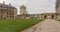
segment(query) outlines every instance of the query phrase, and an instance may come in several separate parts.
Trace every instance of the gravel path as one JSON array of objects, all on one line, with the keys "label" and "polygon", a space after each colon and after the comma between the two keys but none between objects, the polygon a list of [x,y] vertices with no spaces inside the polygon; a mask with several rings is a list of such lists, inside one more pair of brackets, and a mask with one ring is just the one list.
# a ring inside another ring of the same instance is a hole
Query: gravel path
[{"label": "gravel path", "polygon": [[27,29],[21,32],[60,32],[60,22],[53,19],[47,19],[43,21],[42,22],[35,25],[34,26]]}]

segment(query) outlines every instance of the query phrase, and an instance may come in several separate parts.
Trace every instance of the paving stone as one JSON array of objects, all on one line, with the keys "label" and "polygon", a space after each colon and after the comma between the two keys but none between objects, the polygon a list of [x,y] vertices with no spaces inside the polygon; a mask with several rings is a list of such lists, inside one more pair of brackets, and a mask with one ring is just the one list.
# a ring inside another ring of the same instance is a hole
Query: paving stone
[{"label": "paving stone", "polygon": [[[42,22],[37,24],[34,26],[27,29],[21,32],[60,32],[60,22],[53,19],[47,19],[43,21]],[[33,30],[33,28],[34,28],[34,29]]]}]

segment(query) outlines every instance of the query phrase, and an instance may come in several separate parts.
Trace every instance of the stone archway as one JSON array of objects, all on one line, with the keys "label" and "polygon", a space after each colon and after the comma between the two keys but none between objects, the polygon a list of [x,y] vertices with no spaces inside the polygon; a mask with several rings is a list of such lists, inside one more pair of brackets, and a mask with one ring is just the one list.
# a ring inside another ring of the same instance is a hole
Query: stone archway
[{"label": "stone archway", "polygon": [[47,15],[44,15],[44,19],[47,19]]},{"label": "stone archway", "polygon": [[54,15],[50,16],[53,18],[51,19],[54,19]]}]

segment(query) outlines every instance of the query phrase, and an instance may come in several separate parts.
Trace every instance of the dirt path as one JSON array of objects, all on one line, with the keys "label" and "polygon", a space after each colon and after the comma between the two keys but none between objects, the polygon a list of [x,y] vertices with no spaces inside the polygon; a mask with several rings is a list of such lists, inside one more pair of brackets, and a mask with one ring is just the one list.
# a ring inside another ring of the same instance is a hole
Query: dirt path
[{"label": "dirt path", "polygon": [[47,19],[45,20],[40,23],[36,24],[36,25],[25,30],[22,32],[60,32],[60,22],[56,21],[53,19]]}]

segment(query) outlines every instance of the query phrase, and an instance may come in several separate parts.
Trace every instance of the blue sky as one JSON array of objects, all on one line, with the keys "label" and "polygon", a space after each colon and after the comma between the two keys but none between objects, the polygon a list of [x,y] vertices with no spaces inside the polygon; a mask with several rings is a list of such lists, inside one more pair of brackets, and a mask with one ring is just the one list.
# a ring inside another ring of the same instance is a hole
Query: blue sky
[{"label": "blue sky", "polygon": [[3,1],[7,2],[5,3],[7,4],[11,3],[13,7],[14,5],[18,10],[18,14],[20,13],[19,9],[20,11],[20,6],[23,5],[25,5],[27,8],[28,13],[31,14],[35,14],[48,13],[55,13],[56,11],[55,10],[55,6],[56,0],[4,0],[0,0],[1,4]]}]

